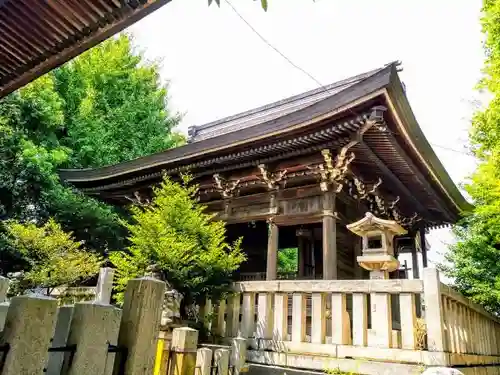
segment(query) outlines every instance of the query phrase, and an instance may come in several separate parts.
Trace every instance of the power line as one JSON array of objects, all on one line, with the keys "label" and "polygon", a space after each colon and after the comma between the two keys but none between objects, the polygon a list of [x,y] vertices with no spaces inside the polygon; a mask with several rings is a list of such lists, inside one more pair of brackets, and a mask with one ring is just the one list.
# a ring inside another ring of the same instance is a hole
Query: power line
[{"label": "power line", "polygon": [[[306,75],[311,79],[323,89],[329,92],[328,88],[324,85],[310,73],[295,63],[270,42],[257,30],[253,26],[250,22],[246,20],[243,16],[229,0],[224,0],[230,7],[233,11],[253,32],[267,45],[271,48],[277,53],[291,65]],[[450,148],[436,144],[430,143],[433,147],[440,148],[449,151],[469,156],[473,156],[468,153]],[[348,109],[355,115],[357,115],[352,109]]]},{"label": "power line", "polygon": [[282,57],[290,64],[295,68],[299,70],[306,75],[311,79],[316,82],[319,86],[327,90],[327,88],[317,79],[311,74],[301,67],[295,63],[277,48],[272,44],[261,34],[246,20],[232,4],[229,0],[224,0],[231,8],[240,19],[266,44]]},{"label": "power line", "polygon": [[458,150],[444,146],[436,144],[430,143],[433,147],[441,148],[441,149],[453,152],[460,154],[461,154],[472,157],[474,155],[467,153],[468,152]]}]

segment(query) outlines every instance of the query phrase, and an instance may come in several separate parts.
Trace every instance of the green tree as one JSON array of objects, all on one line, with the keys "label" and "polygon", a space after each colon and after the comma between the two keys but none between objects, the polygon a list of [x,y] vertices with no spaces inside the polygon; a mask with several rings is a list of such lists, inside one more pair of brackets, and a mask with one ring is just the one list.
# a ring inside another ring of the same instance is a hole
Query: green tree
[{"label": "green tree", "polygon": [[479,86],[493,94],[493,98],[486,109],[477,113],[474,117],[470,134],[471,148],[480,163],[465,188],[474,201],[475,210],[454,228],[458,243],[451,247],[447,258],[448,264],[443,267],[448,276],[453,278],[456,286],[462,293],[495,314],[500,314],[500,155],[500,0],[484,0],[482,24],[486,38],[485,47],[487,56],[484,71],[485,75]]},{"label": "green tree", "polygon": [[[42,223],[52,217],[66,230],[72,232],[78,241],[84,241],[87,248],[101,252],[125,248],[127,231],[119,221],[127,216],[125,212],[88,197],[61,183],[57,172],[58,168],[96,167],[127,160],[167,149],[182,143],[184,138],[172,130],[180,120],[179,115],[168,110],[168,87],[160,81],[158,64],[146,60],[134,49],[128,36],[122,35],[107,41],[84,53],[72,61],[35,81],[0,101],[0,220],[12,219]],[[4,273],[17,269],[19,256],[7,240],[4,233],[0,231],[0,267]]]},{"label": "green tree", "polygon": [[65,233],[55,221],[50,220],[40,228],[34,224],[23,224],[16,221],[9,221],[5,223],[10,243],[19,253],[25,263],[24,270],[17,274],[11,287],[11,292],[17,294],[29,289],[40,287],[46,288],[49,295],[55,287],[64,286],[71,286],[84,281],[96,275],[102,263],[101,257],[83,248],[82,243],[74,240],[71,233]]},{"label": "green tree", "polygon": [[285,249],[280,249],[278,252],[278,261],[277,268],[278,274],[283,276],[292,274],[297,272],[298,264],[298,248],[287,248]]},{"label": "green tree", "polygon": [[195,195],[197,188],[186,181],[182,184],[176,183],[166,177],[160,186],[154,189],[154,197],[149,205],[132,207],[133,222],[126,224],[130,232],[131,245],[127,252],[114,252],[109,256],[117,269],[117,291],[122,292],[130,278],[143,276],[152,265],[169,284],[183,296],[182,315],[186,313],[185,307],[209,297],[216,299],[229,290],[231,283],[231,275],[246,258],[240,248],[240,240],[228,245],[225,236],[225,223],[213,220],[213,216],[205,213],[205,207],[197,203]]},{"label": "green tree", "polygon": [[178,133],[172,133],[173,128],[179,124],[180,116],[169,111],[167,93],[168,86],[161,83],[158,63],[146,61],[138,52],[133,50],[130,38],[124,34],[117,38],[106,41],[53,72],[57,92],[63,100],[62,110],[64,114],[64,133],[60,138],[61,144],[72,150],[68,165],[72,168],[86,168],[114,164],[174,147],[183,142],[184,138]]}]

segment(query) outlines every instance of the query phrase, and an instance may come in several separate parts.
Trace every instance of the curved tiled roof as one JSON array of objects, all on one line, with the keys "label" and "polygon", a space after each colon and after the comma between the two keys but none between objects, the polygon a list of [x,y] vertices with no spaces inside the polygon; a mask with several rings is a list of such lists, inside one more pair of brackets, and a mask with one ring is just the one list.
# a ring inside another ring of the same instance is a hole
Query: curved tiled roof
[{"label": "curved tiled roof", "polygon": [[189,142],[195,142],[218,136],[238,130],[252,127],[284,116],[309,106],[334,95],[361,81],[370,77],[383,69],[376,69],[371,71],[322,87],[297,95],[254,109],[198,126],[193,126],[189,128]]}]

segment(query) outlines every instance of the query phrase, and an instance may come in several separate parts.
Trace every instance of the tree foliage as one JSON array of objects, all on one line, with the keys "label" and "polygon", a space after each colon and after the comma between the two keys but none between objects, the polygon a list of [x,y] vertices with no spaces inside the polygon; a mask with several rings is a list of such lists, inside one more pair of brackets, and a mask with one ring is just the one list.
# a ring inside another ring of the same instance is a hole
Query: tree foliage
[{"label": "tree foliage", "polygon": [[61,137],[61,143],[73,151],[70,156],[70,167],[86,168],[114,164],[174,147],[183,141],[183,136],[171,131],[180,121],[179,115],[169,112],[167,105],[167,86],[161,84],[158,65],[153,62],[146,62],[140,54],[134,53],[128,36],[122,35],[117,39],[109,40],[55,71],[53,75],[56,82],[57,91],[64,100],[62,107],[65,119],[65,135]]},{"label": "tree foliage", "polygon": [[130,232],[131,245],[128,252],[116,252],[109,255],[117,270],[117,291],[122,292],[130,278],[143,276],[150,266],[154,266],[164,279],[184,297],[184,305],[202,301],[207,297],[217,298],[228,291],[232,281],[230,276],[246,258],[240,248],[240,240],[230,245],[226,242],[224,222],[213,220],[213,216],[205,213],[205,207],[198,204],[195,197],[197,186],[177,183],[166,177],[160,186],[154,189],[154,197],[149,205],[132,207],[133,222],[125,224]]},{"label": "tree foliage", "polygon": [[56,222],[51,219],[45,224],[39,227],[32,223],[28,224],[23,224],[16,221],[9,221],[5,224],[11,244],[20,254],[25,264],[23,271],[17,274],[11,287],[16,295],[28,289],[43,287],[48,289],[49,293],[51,289],[64,285],[71,286],[78,282],[82,282],[96,275],[102,263],[101,257],[83,248],[82,243],[74,240],[71,233],[64,232]]},{"label": "tree foliage", "polygon": [[293,274],[297,272],[298,264],[298,248],[287,248],[285,249],[280,249],[278,252],[277,266],[277,270],[279,275],[288,275]]},{"label": "tree foliage", "polygon": [[[125,216],[123,212],[86,196],[61,183],[57,172],[58,168],[79,168],[96,167],[120,162],[173,147],[184,141],[183,137],[172,131],[179,121],[179,116],[168,109],[168,86],[162,84],[157,64],[146,60],[133,49],[130,38],[124,35],[104,42],[61,67],[35,81],[0,101],[0,220],[12,219],[42,223],[51,217],[62,225],[63,229],[72,232],[78,241],[84,241],[87,248],[100,251],[122,249],[126,244],[126,230],[119,221]],[[0,230],[0,266],[3,272],[15,270],[18,255]]]},{"label": "tree foliage", "polygon": [[486,109],[477,113],[474,117],[470,134],[472,149],[479,161],[479,165],[466,186],[466,190],[474,200],[475,208],[473,213],[469,215],[454,229],[458,242],[451,248],[447,258],[449,264],[445,269],[448,275],[454,279],[456,285],[462,293],[470,297],[493,313],[500,314],[500,155],[500,0],[484,0],[482,24],[486,39],[485,47],[487,56],[484,71],[484,77],[479,85],[493,93],[493,98]]}]

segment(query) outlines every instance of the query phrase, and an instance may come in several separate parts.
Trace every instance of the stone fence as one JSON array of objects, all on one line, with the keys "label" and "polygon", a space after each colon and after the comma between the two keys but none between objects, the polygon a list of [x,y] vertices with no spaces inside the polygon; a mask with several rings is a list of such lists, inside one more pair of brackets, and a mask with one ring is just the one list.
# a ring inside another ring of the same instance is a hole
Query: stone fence
[{"label": "stone fence", "polygon": [[[2,323],[3,330],[0,336],[0,375],[42,374],[95,375],[114,374],[129,375],[152,374],[155,362],[156,347],[165,288],[164,282],[151,278],[130,279],[126,289],[124,303],[122,309],[100,302],[83,302],[68,306],[58,307],[58,301],[53,298],[36,294],[13,297],[9,303],[4,302],[2,306],[7,312]],[[5,300],[8,284],[8,279],[1,279],[0,284],[0,300]]]},{"label": "stone fence", "polygon": [[[344,371],[367,374],[384,374],[389,361],[396,374],[409,374],[430,366],[460,366],[463,373],[486,374],[500,374],[500,321],[480,307],[471,303],[457,292],[440,282],[438,272],[434,269],[426,268],[422,280],[389,279],[385,280],[358,280],[252,281],[235,283],[235,294],[226,300],[215,303],[208,301],[202,308],[201,316],[205,317],[206,328],[222,343],[235,337],[244,337],[248,345],[247,360],[255,363],[324,371],[329,368],[339,368]],[[422,310],[417,310],[418,302],[422,302]]]},{"label": "stone fence", "polygon": [[198,331],[194,329],[186,327],[175,328],[172,333],[171,341],[167,343],[167,347],[162,349],[161,359],[157,358],[157,365],[155,369],[154,375],[238,375],[243,372],[247,371],[246,360],[246,340],[242,338],[235,338],[230,341],[230,345],[222,345],[200,344],[198,341]]}]

